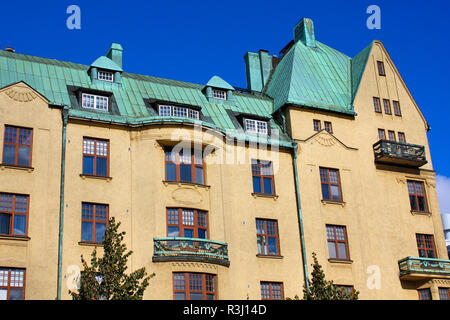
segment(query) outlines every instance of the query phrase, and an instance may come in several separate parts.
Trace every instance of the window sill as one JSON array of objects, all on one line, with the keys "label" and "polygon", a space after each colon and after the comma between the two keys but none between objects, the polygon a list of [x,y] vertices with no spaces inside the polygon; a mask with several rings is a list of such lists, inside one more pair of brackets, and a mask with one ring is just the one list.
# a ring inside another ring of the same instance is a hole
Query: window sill
[{"label": "window sill", "polygon": [[351,264],[354,262],[351,260],[347,260],[335,259],[331,259],[331,258],[327,260],[331,263],[347,264]]},{"label": "window sill", "polygon": [[33,167],[17,165],[8,164],[2,163],[1,165],[0,163],[0,167],[3,171],[6,168],[10,169],[14,169],[23,170],[30,172],[34,171],[34,169]]},{"label": "window sill", "polygon": [[108,182],[112,180],[112,177],[105,176],[101,176],[85,174],[80,174],[80,177],[83,179],[89,178],[94,179],[104,180],[108,181]]},{"label": "window sill", "polygon": [[0,240],[14,240],[23,241],[27,241],[31,240],[31,238],[27,236],[8,235],[7,235],[0,235]]},{"label": "window sill", "polygon": [[420,215],[431,216],[432,214],[431,212],[419,211],[412,210],[410,211],[412,215]]},{"label": "window sill", "polygon": [[280,197],[278,195],[272,194],[274,195],[267,194],[255,193],[250,194],[255,198],[261,197],[262,198],[274,198],[272,199],[276,200]]},{"label": "window sill", "polygon": [[260,254],[256,254],[256,257],[261,258],[276,259],[283,259],[283,256],[279,255],[272,255]]},{"label": "window sill", "polygon": [[103,243],[90,242],[84,241],[79,241],[78,244],[82,246],[88,246],[103,247]]},{"label": "window sill", "polygon": [[325,204],[339,205],[343,207],[344,207],[346,203],[342,201],[326,200],[321,200],[322,203]]},{"label": "window sill", "polygon": [[210,189],[211,187],[212,186],[201,184],[188,182],[176,181],[172,181],[162,180],[163,184],[167,186],[168,185],[180,185],[178,186],[187,185],[192,186],[196,188],[201,187],[199,188],[203,188]]}]

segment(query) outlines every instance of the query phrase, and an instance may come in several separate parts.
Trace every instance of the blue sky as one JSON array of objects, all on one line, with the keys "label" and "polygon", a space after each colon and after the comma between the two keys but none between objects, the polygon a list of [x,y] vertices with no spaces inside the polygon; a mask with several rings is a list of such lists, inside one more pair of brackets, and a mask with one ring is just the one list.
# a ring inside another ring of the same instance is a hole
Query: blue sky
[{"label": "blue sky", "polygon": [[[219,75],[233,86],[246,87],[243,55],[248,51],[267,50],[272,54],[277,54],[292,38],[294,25],[303,17],[313,18],[317,40],[353,57],[374,39],[381,40],[384,44],[432,129],[428,134],[434,168],[439,175],[450,177],[449,149],[446,140],[450,109],[447,97],[450,87],[448,54],[450,47],[450,2],[442,0],[376,1],[357,0],[347,1],[282,1],[167,1],[90,1],[74,0],[70,1],[10,1],[2,3],[0,15],[0,47],[13,46],[17,52],[85,64],[91,64],[99,55],[104,55],[112,42],[120,42],[124,48],[124,70],[131,72],[204,84],[214,74]],[[365,11],[369,5],[378,5],[381,10],[381,30],[370,30],[365,26],[368,15]],[[81,8],[81,30],[70,30],[66,27],[67,7],[74,4]]]}]

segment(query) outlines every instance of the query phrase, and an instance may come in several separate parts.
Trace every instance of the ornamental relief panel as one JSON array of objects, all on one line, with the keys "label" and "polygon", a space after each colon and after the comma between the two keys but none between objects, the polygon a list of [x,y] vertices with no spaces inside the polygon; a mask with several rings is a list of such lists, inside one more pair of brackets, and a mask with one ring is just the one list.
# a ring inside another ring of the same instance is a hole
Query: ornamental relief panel
[{"label": "ornamental relief panel", "polygon": [[204,263],[196,262],[173,262],[171,264],[173,271],[194,272],[200,272],[216,274],[218,273],[218,266],[213,264]]},{"label": "ornamental relief panel", "polygon": [[188,187],[180,187],[171,192],[171,198],[175,201],[181,204],[192,205],[196,204],[200,204],[203,202],[203,198],[202,194],[198,191],[192,188]]},{"label": "ornamental relief panel", "polygon": [[38,96],[37,94],[27,87],[21,86],[15,86],[13,87],[5,90],[4,93],[11,99],[18,102],[29,102],[35,100]]}]

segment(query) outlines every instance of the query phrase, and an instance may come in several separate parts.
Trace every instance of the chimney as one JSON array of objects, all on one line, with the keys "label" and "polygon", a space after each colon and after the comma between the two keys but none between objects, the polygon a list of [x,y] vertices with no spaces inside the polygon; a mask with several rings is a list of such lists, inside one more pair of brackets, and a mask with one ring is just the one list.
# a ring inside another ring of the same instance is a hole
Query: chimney
[{"label": "chimney", "polygon": [[14,48],[10,47],[5,47],[4,51],[15,53],[15,52]]},{"label": "chimney", "polygon": [[315,39],[314,26],[313,22],[311,19],[307,18],[302,18],[299,23],[295,26],[294,31],[294,40],[296,44],[299,40],[303,42],[306,46],[311,47],[316,47]]},{"label": "chimney", "polygon": [[112,43],[106,55],[109,58],[113,61],[121,68],[122,68],[122,55],[123,49],[121,45],[117,43]]},{"label": "chimney", "polygon": [[267,81],[272,70],[272,56],[268,54],[268,51],[260,49],[258,53],[251,52],[247,52],[244,57],[246,66],[247,89],[253,91],[261,92],[265,85]]}]

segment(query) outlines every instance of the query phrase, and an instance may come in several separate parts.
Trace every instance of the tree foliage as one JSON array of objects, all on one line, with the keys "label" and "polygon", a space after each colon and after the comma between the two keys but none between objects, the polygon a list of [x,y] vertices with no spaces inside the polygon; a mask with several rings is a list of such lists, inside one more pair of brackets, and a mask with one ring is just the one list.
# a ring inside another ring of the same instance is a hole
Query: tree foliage
[{"label": "tree foliage", "polygon": [[149,281],[155,274],[148,275],[144,267],[137,270],[129,274],[126,273],[128,259],[133,251],[127,251],[126,245],[123,242],[125,231],[118,232],[121,222],[116,223],[114,217],[111,217],[108,222],[103,243],[103,256],[98,258],[96,249],[94,249],[91,255],[90,267],[81,254],[81,260],[83,267],[81,274],[78,292],[69,291],[73,300],[142,300],[144,292],[149,285]]}]

